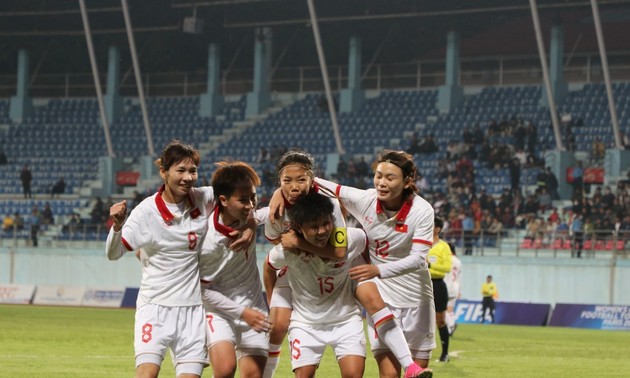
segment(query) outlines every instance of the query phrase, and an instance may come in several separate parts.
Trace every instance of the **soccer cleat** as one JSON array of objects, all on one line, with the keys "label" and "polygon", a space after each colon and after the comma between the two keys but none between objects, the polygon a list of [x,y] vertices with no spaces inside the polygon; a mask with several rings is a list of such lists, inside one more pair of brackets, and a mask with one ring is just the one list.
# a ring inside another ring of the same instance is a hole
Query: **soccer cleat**
[{"label": "soccer cleat", "polygon": [[439,359],[435,362],[447,362],[449,361],[449,357],[447,353],[446,355],[441,355]]},{"label": "soccer cleat", "polygon": [[409,365],[405,371],[404,377],[407,378],[432,378],[432,370],[428,368],[424,369],[417,364],[417,363],[414,362],[410,365]]}]

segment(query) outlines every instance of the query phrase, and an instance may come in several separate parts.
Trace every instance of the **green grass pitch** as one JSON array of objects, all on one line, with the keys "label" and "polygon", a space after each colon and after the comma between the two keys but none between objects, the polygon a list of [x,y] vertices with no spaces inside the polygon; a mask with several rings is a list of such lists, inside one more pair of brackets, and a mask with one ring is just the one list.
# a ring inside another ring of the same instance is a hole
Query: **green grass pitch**
[{"label": "green grass pitch", "polygon": [[[133,377],[135,372],[132,334],[134,311],[127,309],[104,309],[0,305],[0,377],[38,377],[59,378],[82,377]],[[451,341],[451,361],[444,364],[430,363],[436,377],[626,377],[630,376],[630,332],[590,330],[565,328],[461,324]],[[338,366],[329,348],[318,370],[318,377],[339,377]],[[286,343],[276,377],[292,377]],[[365,377],[378,377],[378,371],[374,359],[368,355]],[[174,371],[168,356],[162,366],[161,377],[174,377]],[[211,368],[204,370],[204,377],[212,377]],[[434,360],[439,354],[439,348],[434,352]]]}]

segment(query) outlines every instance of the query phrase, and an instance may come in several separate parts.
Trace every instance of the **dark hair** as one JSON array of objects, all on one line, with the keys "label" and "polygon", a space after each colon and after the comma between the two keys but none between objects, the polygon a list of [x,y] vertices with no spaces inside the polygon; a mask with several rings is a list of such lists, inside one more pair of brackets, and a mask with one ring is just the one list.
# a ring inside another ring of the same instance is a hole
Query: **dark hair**
[{"label": "dark hair", "polygon": [[403,197],[405,198],[409,195],[420,192],[416,186],[415,181],[417,169],[416,169],[413,156],[403,151],[399,151],[384,149],[379,155],[377,159],[377,163],[387,162],[396,165],[401,169],[403,176],[403,180],[409,182],[409,187],[403,190]]},{"label": "dark hair", "polygon": [[278,178],[280,177],[280,173],[286,166],[295,164],[303,166],[305,170],[313,171],[315,164],[314,159],[311,155],[306,152],[299,150],[295,149],[291,149],[282,155],[279,160],[276,171]]},{"label": "dark hair", "polygon": [[308,222],[316,221],[327,216],[332,216],[334,210],[334,206],[330,198],[316,191],[310,191],[307,194],[300,196],[294,205],[287,210],[291,223],[291,228],[296,229]]},{"label": "dark hair", "polygon": [[186,144],[178,140],[173,140],[165,146],[162,152],[161,157],[156,160],[155,164],[162,169],[167,170],[173,165],[190,158],[196,166],[199,166],[200,160],[200,155],[197,149],[192,146],[193,145]]},{"label": "dark hair", "polygon": [[216,163],[217,169],[213,174],[211,180],[211,184],[213,188],[215,196],[223,195],[227,197],[231,196],[235,190],[239,187],[252,185],[257,186],[261,185],[261,180],[255,170],[249,165],[241,161],[235,161],[231,162],[223,161]]},{"label": "dark hair", "polygon": [[440,217],[436,215],[434,218],[434,227],[438,227],[442,229],[444,225],[444,220]]},{"label": "dark hair", "polygon": [[449,243],[451,242],[447,243],[448,244],[451,251],[453,255],[456,255],[456,247],[454,243]]}]

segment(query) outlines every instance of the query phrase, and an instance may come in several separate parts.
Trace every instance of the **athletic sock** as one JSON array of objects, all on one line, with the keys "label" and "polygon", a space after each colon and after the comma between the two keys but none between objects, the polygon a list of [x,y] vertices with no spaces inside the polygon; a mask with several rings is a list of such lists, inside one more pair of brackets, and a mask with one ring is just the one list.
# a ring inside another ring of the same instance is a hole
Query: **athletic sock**
[{"label": "athletic sock", "polygon": [[449,341],[449,333],[448,328],[446,325],[438,329],[441,341],[442,351],[442,356],[448,355]]},{"label": "athletic sock", "polygon": [[269,349],[267,361],[265,367],[263,374],[263,378],[272,378],[278,365],[280,358],[281,349],[281,345],[275,344],[269,344]]},{"label": "athletic sock", "polygon": [[402,330],[396,322],[393,314],[389,308],[385,307],[371,316],[373,321],[375,330],[378,336],[385,344],[395,356],[403,368],[406,369],[413,361],[409,347]]},{"label": "athletic sock", "polygon": [[454,314],[450,312],[446,312],[445,317],[446,324],[449,331],[449,334],[453,333],[455,324],[455,319]]}]

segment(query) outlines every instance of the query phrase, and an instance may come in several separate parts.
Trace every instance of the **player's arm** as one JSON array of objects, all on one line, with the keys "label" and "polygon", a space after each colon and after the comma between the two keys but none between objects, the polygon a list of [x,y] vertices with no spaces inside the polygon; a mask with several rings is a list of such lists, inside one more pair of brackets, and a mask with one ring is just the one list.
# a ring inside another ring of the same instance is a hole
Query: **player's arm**
[{"label": "player's arm", "polygon": [[347,255],[347,246],[345,227],[343,229],[339,228],[334,228],[331,235],[331,239],[337,234],[337,239],[343,242],[343,246],[341,242],[329,242],[326,246],[321,248],[309,243],[297,234],[294,230],[290,230],[282,234],[280,238],[281,243],[284,249],[289,250],[297,249],[304,250],[320,257],[335,260],[341,260]]},{"label": "player's arm", "polygon": [[258,332],[267,332],[269,329],[269,323],[266,315],[263,313],[255,309],[246,307],[237,303],[228,297],[206,285],[202,285],[202,298],[207,310],[214,311],[213,309],[219,309],[221,313],[223,313],[235,320],[237,319],[241,319],[247,323],[250,327]]},{"label": "player's arm", "polygon": [[277,280],[277,275],[276,273],[278,269],[271,265],[269,261],[269,255],[268,255],[263,265],[263,284],[266,292],[267,300],[268,305],[271,301],[271,297]]},{"label": "player's arm", "polygon": [[276,220],[281,219],[283,215],[285,210],[284,205],[284,198],[280,188],[277,188],[274,192],[269,202],[269,221],[273,224]]},{"label": "player's arm", "polygon": [[110,216],[113,220],[113,224],[109,232],[106,243],[106,253],[107,257],[110,261],[117,260],[124,255],[125,252],[133,250],[129,246],[125,245],[123,240],[121,231],[125,221],[127,209],[126,200],[113,204],[110,210]]}]

